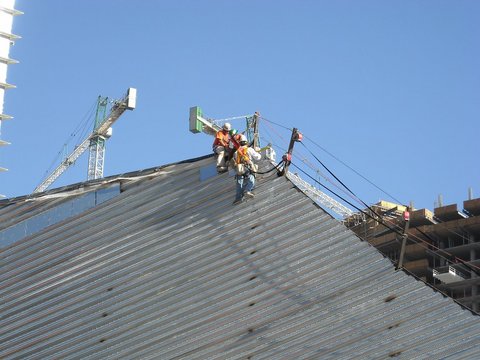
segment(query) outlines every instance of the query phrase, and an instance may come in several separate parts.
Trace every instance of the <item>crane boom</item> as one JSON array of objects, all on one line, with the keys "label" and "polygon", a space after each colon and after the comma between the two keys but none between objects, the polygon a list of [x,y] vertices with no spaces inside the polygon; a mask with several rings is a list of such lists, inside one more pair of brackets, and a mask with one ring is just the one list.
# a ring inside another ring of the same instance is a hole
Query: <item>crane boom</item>
[{"label": "crane boom", "polygon": [[[133,110],[136,105],[136,88],[129,88],[124,98],[115,102],[109,114],[83,142],[75,148],[73,152],[67,156],[57,168],[39,185],[34,189],[33,193],[36,193],[44,191],[71,165],[89,148],[92,140],[98,137],[106,137],[110,128],[117,119],[122,115],[125,110]],[[103,168],[103,156],[102,158],[102,170]]]},{"label": "crane boom", "polygon": [[136,105],[136,88],[129,88],[125,97],[121,100],[115,102],[108,117],[98,127],[95,133],[101,135],[106,135],[108,130],[118,118],[122,115],[125,110],[131,110],[135,109]]},{"label": "crane boom", "polygon": [[80,145],[76,147],[74,151],[66,157],[58,167],[38,186],[34,189],[33,193],[36,193],[44,191],[66,170],[69,166],[75,163],[79,156],[83,154],[89,146],[90,142],[90,138],[86,138]]}]

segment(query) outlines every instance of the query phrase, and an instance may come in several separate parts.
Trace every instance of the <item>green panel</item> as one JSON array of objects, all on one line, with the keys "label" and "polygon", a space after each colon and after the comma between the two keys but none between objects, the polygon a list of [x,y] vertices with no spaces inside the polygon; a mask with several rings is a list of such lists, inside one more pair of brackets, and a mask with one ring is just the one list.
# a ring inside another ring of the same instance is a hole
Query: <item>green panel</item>
[{"label": "green panel", "polygon": [[195,107],[190,108],[190,116],[189,120],[190,130],[191,132],[196,133],[202,132],[203,128],[203,124],[197,119],[200,117],[204,117],[201,115],[203,115],[202,111],[200,107],[197,106]]}]

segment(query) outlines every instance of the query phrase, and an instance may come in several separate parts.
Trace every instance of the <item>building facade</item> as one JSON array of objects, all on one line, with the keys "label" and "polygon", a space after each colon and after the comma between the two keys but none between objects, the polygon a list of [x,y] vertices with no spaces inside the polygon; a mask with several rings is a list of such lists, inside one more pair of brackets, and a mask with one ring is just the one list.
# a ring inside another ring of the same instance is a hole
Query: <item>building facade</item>
[{"label": "building facade", "polygon": [[359,236],[370,243],[397,265],[402,261],[403,269],[428,283],[438,290],[454,299],[459,303],[478,313],[480,309],[480,295],[479,291],[480,281],[480,198],[463,201],[463,209],[459,210],[456,204],[436,207],[433,212],[427,209],[414,209],[409,211],[410,216],[404,256],[401,260],[402,235],[405,229],[405,222],[403,215],[407,206],[381,201],[364,211],[368,216],[357,214],[346,220],[345,224]]}]

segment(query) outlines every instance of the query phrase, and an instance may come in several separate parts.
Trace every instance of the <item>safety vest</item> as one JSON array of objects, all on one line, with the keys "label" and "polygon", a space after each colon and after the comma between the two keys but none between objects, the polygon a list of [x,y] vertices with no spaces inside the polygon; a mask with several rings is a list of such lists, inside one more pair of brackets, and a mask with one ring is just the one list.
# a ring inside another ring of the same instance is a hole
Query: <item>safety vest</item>
[{"label": "safety vest", "polygon": [[236,154],[236,164],[248,164],[251,162],[248,153],[248,147],[246,146],[242,146],[238,148]]},{"label": "safety vest", "polygon": [[225,132],[221,130],[216,133],[216,134],[213,146],[222,146],[226,148],[228,145],[230,140],[230,136],[228,132]]},{"label": "safety vest", "polygon": [[231,149],[235,149],[235,150],[239,148],[240,146],[239,142],[240,144],[241,135],[239,134],[235,134],[237,135],[231,136],[229,144],[229,148]]}]

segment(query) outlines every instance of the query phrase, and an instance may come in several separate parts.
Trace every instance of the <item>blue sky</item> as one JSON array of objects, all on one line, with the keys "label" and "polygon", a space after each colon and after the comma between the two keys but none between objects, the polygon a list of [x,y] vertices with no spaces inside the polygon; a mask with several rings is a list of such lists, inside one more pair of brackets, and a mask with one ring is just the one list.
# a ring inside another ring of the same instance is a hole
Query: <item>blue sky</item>
[{"label": "blue sky", "polygon": [[[71,134],[85,119],[99,95],[120,98],[130,86],[138,89],[137,109],[124,114],[113,127],[113,135],[106,145],[105,176],[149,168],[211,153],[212,138],[203,134],[193,134],[188,131],[188,113],[191,106],[199,105],[207,116],[218,119],[258,112],[273,123],[260,125],[264,141],[271,141],[281,149],[288,146],[288,128],[296,127],[310,140],[297,147],[297,155],[308,156],[309,149],[367,204],[390,198],[357,175],[322,149],[326,150],[403,203],[413,200],[416,208],[431,208],[440,193],[445,204],[458,203],[460,209],[470,186],[475,198],[480,196],[479,146],[480,62],[480,1],[398,0],[301,1],[269,0],[220,1],[152,0],[135,1],[117,0],[36,1],[16,0],[16,8],[25,14],[15,19],[13,32],[21,36],[9,54],[21,63],[9,67],[8,81],[18,87],[6,93],[4,112],[15,117],[2,125],[2,139],[13,144],[0,150],[0,165],[10,170],[0,175],[0,193],[13,197],[29,194],[42,180],[66,142],[70,140],[68,152],[83,139],[71,139]],[[88,158],[86,154],[53,184],[52,188],[86,180]],[[300,158],[294,158],[294,163],[311,172]],[[243,120],[233,121],[234,127],[243,128]],[[310,157],[311,165],[322,167]]]}]

